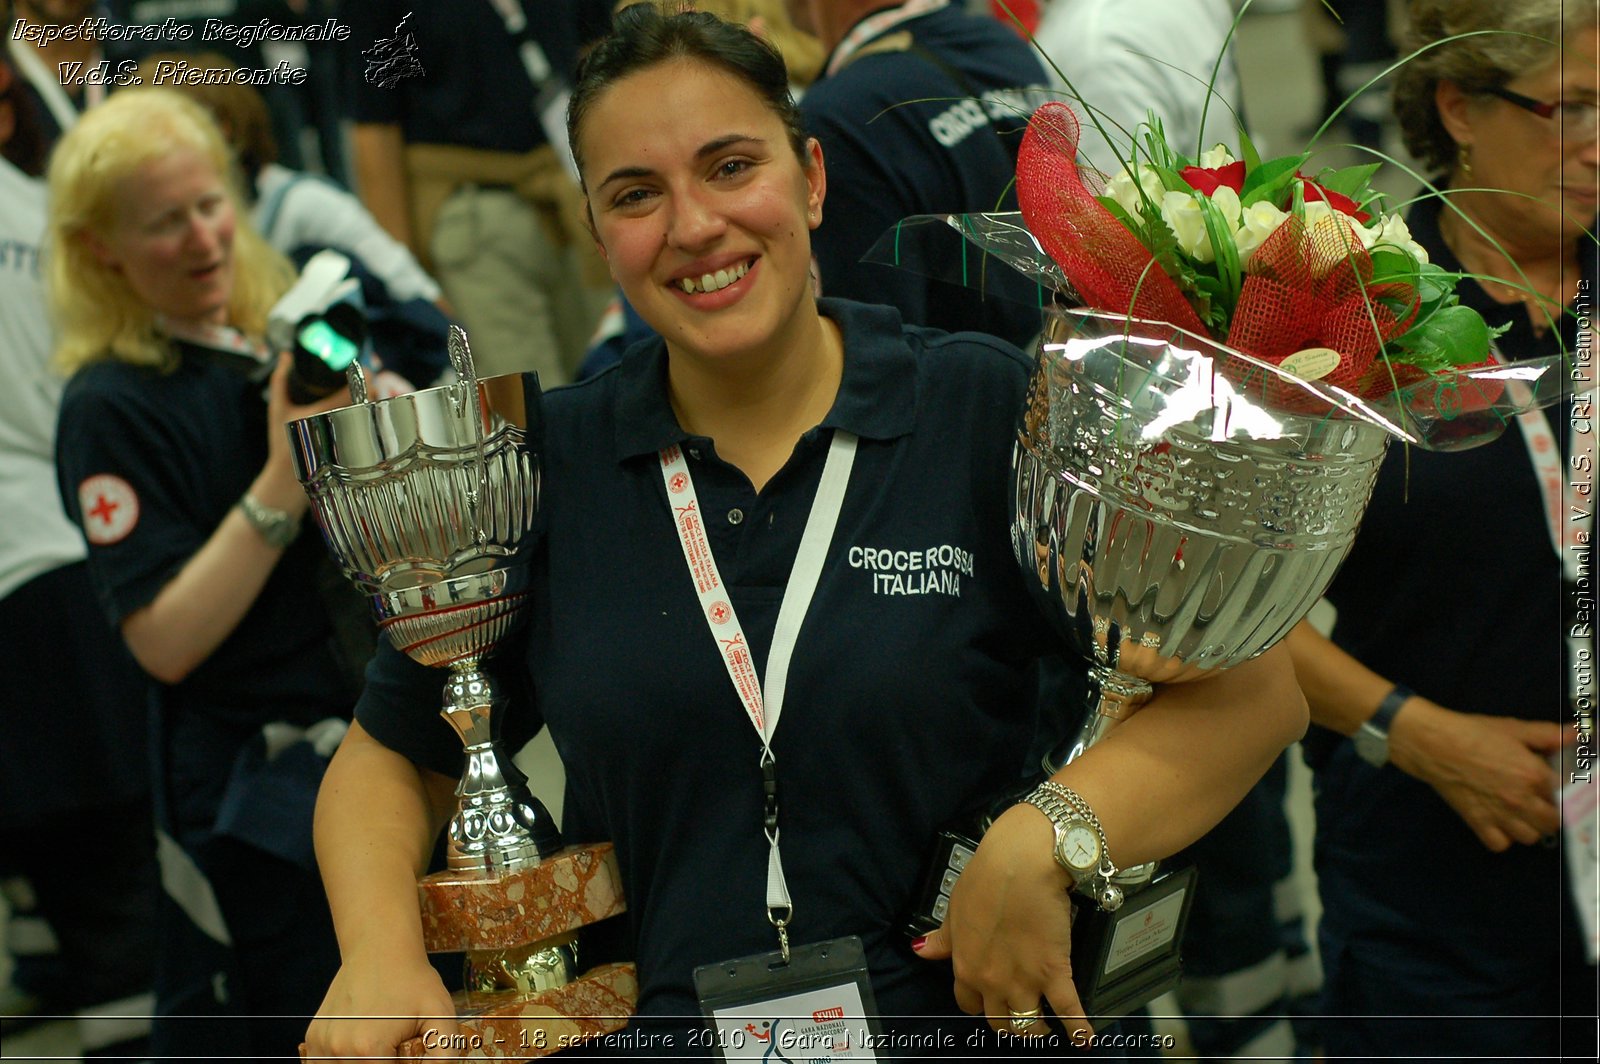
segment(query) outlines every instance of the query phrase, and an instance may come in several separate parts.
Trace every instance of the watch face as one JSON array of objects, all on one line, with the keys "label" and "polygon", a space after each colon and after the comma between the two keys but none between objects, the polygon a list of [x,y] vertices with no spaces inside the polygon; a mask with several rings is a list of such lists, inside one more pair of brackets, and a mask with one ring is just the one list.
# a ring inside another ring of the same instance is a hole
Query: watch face
[{"label": "watch face", "polygon": [[1388,748],[1387,735],[1380,732],[1369,724],[1363,724],[1351,738],[1357,755],[1370,764],[1380,767],[1388,762]]},{"label": "watch face", "polygon": [[1057,841],[1057,855],[1061,862],[1071,869],[1082,872],[1091,872],[1097,869],[1100,861],[1100,846],[1098,836],[1091,826],[1082,821],[1072,821],[1065,825]]}]

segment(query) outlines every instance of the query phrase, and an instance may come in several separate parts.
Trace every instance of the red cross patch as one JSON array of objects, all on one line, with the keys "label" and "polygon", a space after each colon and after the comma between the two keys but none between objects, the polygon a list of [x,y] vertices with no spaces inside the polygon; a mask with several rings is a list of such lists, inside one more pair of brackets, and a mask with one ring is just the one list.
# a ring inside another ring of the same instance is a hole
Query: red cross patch
[{"label": "red cross patch", "polygon": [[119,542],[130,534],[138,523],[140,509],[137,495],[132,487],[122,478],[109,474],[97,474],[84,479],[77,490],[86,539],[93,545],[110,545]]},{"label": "red cross patch", "polygon": [[708,616],[713,623],[719,625],[725,624],[730,619],[731,611],[727,603],[722,601],[717,601],[708,608]]},{"label": "red cross patch", "polygon": [[679,471],[670,478],[669,485],[669,489],[672,493],[677,494],[681,493],[686,489],[688,482],[688,476],[684,473]]}]

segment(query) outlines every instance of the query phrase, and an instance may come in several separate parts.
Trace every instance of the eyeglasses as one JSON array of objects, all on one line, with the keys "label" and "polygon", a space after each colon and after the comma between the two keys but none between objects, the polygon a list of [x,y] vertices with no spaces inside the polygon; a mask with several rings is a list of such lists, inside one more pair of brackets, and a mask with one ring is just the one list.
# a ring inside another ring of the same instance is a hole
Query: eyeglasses
[{"label": "eyeglasses", "polygon": [[1594,103],[1565,101],[1544,102],[1501,88],[1491,88],[1485,92],[1556,124],[1564,141],[1574,143],[1590,143],[1600,138],[1600,107]]}]

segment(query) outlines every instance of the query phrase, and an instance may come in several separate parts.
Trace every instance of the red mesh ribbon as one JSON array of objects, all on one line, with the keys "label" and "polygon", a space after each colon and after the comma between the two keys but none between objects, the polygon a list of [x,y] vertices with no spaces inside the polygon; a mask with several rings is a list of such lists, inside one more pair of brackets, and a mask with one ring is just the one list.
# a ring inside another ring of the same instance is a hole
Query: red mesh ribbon
[{"label": "red mesh ribbon", "polygon": [[1062,102],[1044,104],[1032,115],[1019,150],[1017,185],[1019,205],[1028,229],[1057,264],[1087,306],[1096,310],[1166,322],[1205,336],[1205,328],[1175,282],[1155,262],[1149,250],[1099,202],[1083,180],[1075,160],[1081,130],[1072,109]]},{"label": "red mesh ribbon", "polygon": [[[1298,215],[1290,215],[1259,247],[1250,261],[1226,340],[1229,346],[1276,365],[1295,352],[1310,347],[1330,348],[1340,354],[1340,363],[1320,380],[1357,393],[1385,342],[1405,332],[1416,312],[1416,296],[1411,286],[1398,283],[1371,285],[1372,263],[1347,217],[1336,213],[1309,230]],[[1404,317],[1398,317],[1388,303],[1405,307]]]}]

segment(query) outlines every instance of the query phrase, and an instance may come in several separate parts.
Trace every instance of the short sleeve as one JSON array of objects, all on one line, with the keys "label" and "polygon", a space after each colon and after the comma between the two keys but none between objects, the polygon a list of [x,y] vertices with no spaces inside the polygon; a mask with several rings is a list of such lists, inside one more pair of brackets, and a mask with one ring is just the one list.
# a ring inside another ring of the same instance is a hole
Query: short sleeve
[{"label": "short sleeve", "polygon": [[202,494],[198,485],[187,483],[186,465],[173,458],[185,451],[154,395],[103,386],[104,375],[96,374],[91,382],[81,375],[68,385],[60,411],[57,440],[57,475],[63,506],[89,542],[89,573],[102,607],[114,626],[151,601],[209,536],[213,528],[199,522],[194,501]]}]

